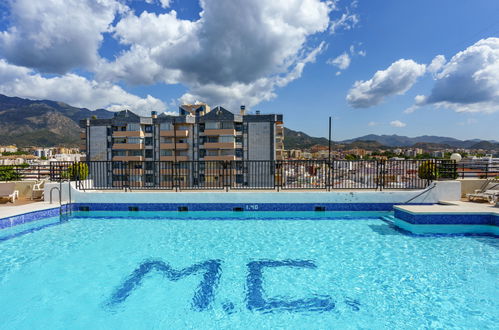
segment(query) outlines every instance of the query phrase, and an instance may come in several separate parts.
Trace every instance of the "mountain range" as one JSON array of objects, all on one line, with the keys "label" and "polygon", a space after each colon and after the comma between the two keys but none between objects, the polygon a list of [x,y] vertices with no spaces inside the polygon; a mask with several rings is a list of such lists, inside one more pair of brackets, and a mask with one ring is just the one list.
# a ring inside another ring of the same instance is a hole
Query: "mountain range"
[{"label": "mountain range", "polygon": [[[74,107],[65,103],[48,100],[32,100],[15,97],[10,97],[0,94],[0,145],[14,144],[18,146],[79,146],[79,120],[95,116],[99,118],[109,118],[113,117],[113,112],[103,109],[92,110]],[[476,139],[463,141],[455,138],[425,135],[416,137],[410,137],[395,135],[378,135],[370,134],[353,139],[332,142],[333,147],[352,148],[362,148],[370,150],[384,149],[396,147],[419,147],[427,149],[456,148],[484,149],[489,150],[499,150],[499,141],[488,141]],[[315,145],[328,146],[328,139],[321,137],[313,137],[303,132],[285,128],[284,133],[284,143],[286,149],[307,149]]]}]

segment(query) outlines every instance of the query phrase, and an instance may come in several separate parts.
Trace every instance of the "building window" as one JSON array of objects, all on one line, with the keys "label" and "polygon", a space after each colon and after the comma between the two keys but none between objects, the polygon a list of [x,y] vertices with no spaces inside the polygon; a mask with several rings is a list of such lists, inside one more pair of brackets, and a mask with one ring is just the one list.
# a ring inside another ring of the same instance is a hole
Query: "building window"
[{"label": "building window", "polygon": [[152,137],[146,137],[145,140],[145,144],[146,146],[150,146],[153,145],[153,141]]},{"label": "building window", "polygon": [[163,130],[171,130],[172,128],[172,123],[168,122],[162,122],[160,125],[160,129]]},{"label": "building window", "polygon": [[145,125],[144,130],[146,133],[151,133],[152,131],[152,125]]},{"label": "building window", "polygon": [[206,122],[205,124],[205,128],[208,129],[218,129],[220,124],[219,122]]},{"label": "building window", "polygon": [[126,139],[127,138],[113,138],[113,143],[116,144],[123,144],[127,142]]},{"label": "building window", "polygon": [[173,154],[172,150],[160,150],[160,156],[172,156]]},{"label": "building window", "polygon": [[161,178],[163,182],[171,182],[173,178],[173,176],[171,175],[162,175]]},{"label": "building window", "polygon": [[145,157],[148,158],[153,158],[153,150],[149,149],[146,149],[145,152]]},{"label": "building window", "polygon": [[219,141],[221,143],[234,143],[234,136],[228,135],[230,136],[220,136]]},{"label": "building window", "polygon": [[130,131],[140,131],[141,129],[140,124],[138,123],[129,123],[127,126],[127,130]]},{"label": "building window", "polygon": [[129,177],[129,181],[132,182],[138,182],[142,181],[142,176],[140,175],[130,175]]},{"label": "building window", "polygon": [[113,150],[112,153],[113,158],[115,156],[127,156],[126,151],[120,150]]},{"label": "building window", "polygon": [[235,126],[235,130],[239,132],[243,130],[243,126],[242,123],[236,123]]},{"label": "building window", "polygon": [[127,143],[132,144],[141,144],[143,143],[143,139],[135,137],[129,137],[127,141]]},{"label": "building window", "polygon": [[131,156],[140,156],[144,155],[142,153],[142,151],[138,150],[130,150],[128,155]]},{"label": "building window", "polygon": [[221,124],[221,128],[224,129],[234,129],[234,123],[232,122],[222,122]]}]

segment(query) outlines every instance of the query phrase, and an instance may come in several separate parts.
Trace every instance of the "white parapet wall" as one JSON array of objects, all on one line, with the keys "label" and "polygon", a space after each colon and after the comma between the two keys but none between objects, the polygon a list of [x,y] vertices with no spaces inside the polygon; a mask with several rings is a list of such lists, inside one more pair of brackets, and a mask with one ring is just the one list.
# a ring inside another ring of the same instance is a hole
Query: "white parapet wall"
[{"label": "white parapet wall", "polygon": [[[198,191],[186,192],[164,191],[134,191],[130,192],[120,191],[82,191],[75,189],[73,184],[71,191],[72,202],[79,203],[395,203],[405,203],[410,200],[414,203],[436,203],[443,200],[448,201],[455,201],[461,198],[461,183],[457,181],[440,181],[434,183],[428,188],[421,190],[402,191],[398,190],[372,191],[318,191],[314,190],[306,191],[238,191],[234,192],[216,191]],[[45,200],[49,201],[50,191],[53,187],[57,187],[52,193],[54,203],[59,203],[58,196],[59,183],[50,183],[45,185]],[[62,201],[69,201],[69,186],[67,182],[61,184],[62,190]]]}]

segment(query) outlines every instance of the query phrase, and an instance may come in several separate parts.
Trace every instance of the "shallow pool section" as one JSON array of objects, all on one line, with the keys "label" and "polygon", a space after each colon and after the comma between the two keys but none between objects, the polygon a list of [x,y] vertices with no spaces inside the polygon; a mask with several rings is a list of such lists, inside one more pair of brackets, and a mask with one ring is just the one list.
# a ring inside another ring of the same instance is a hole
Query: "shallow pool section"
[{"label": "shallow pool section", "polygon": [[139,329],[163,328],[172,329],[202,328],[253,329],[406,328],[495,328],[499,321],[499,243],[497,238],[469,236],[410,236],[380,219],[390,213],[352,212],[264,212],[206,212],[199,214],[192,212],[151,213],[135,212],[111,213],[77,212],[67,221],[47,220],[48,227],[0,240],[0,329],[105,329],[116,328]]}]

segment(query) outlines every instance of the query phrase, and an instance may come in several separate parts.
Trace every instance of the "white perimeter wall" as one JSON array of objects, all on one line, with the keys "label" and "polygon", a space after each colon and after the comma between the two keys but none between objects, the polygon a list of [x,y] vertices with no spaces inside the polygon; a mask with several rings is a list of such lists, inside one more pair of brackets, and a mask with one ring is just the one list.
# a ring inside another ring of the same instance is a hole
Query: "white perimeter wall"
[{"label": "white perimeter wall", "polygon": [[[283,191],[277,192],[273,191],[243,192],[218,192],[214,191],[198,192],[182,192],[134,191],[130,192],[118,191],[88,191],[84,192],[71,188],[72,201],[78,203],[202,203],[404,203],[423,192],[425,190],[405,191],[333,191],[329,192],[313,191]],[[436,203],[443,200],[448,201],[455,201],[461,198],[461,183],[457,181],[436,182],[434,188],[414,199],[411,203]],[[49,202],[49,190],[55,186],[59,187],[59,183],[47,183],[45,187],[45,200]],[[62,200],[67,202],[69,187],[67,182],[62,185]],[[58,203],[58,192],[53,191],[54,203]]]}]

